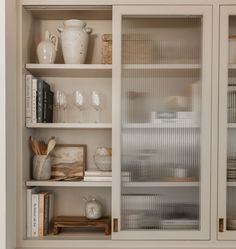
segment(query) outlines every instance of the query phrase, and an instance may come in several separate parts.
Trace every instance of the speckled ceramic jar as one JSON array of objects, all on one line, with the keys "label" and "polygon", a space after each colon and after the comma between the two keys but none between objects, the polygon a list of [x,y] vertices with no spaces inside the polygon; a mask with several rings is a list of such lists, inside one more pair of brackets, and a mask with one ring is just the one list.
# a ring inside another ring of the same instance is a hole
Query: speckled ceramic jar
[{"label": "speckled ceramic jar", "polygon": [[89,39],[89,34],[90,34],[92,30],[90,28],[86,28],[86,22],[84,22],[80,20],[74,19],[70,19],[72,20],[67,20],[63,22],[64,27],[59,27],[58,30],[61,34],[61,42],[64,61],[67,64],[81,64],[85,63]]}]

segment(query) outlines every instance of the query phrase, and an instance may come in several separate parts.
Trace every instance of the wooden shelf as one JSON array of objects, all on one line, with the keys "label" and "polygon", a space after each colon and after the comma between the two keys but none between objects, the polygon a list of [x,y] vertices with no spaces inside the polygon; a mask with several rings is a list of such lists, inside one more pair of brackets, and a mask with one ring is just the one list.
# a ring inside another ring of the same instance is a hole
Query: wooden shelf
[{"label": "wooden shelf", "polygon": [[92,182],[84,181],[37,181],[31,180],[26,182],[26,186],[31,186],[48,187],[111,187],[112,184],[111,181],[104,182],[100,182],[90,181]]},{"label": "wooden shelf", "polygon": [[191,123],[166,123],[162,124],[146,123],[129,123],[123,124],[123,128],[127,129],[140,128],[154,129],[155,128],[200,128],[199,123],[195,122]]},{"label": "wooden shelf", "polygon": [[188,69],[188,70],[195,69],[200,69],[201,67],[201,65],[199,64],[124,64],[123,67],[123,69],[133,69],[133,70],[137,69],[148,70],[160,70],[165,69],[169,70],[174,69],[179,69],[183,70]]},{"label": "wooden shelf", "polygon": [[28,244],[35,243],[42,241],[52,240],[54,241],[71,240],[110,240],[111,238],[111,236],[109,235],[105,235],[104,232],[97,229],[89,228],[91,229],[86,228],[80,229],[82,228],[74,229],[70,229],[66,228],[68,229],[64,229],[60,234],[56,235],[51,234],[47,236],[39,237],[31,237],[27,238],[27,240]]},{"label": "wooden shelf", "polygon": [[50,128],[67,129],[110,129],[112,128],[112,124],[110,123],[29,123],[25,125],[27,126],[25,127],[30,128]]},{"label": "wooden shelf", "polygon": [[125,187],[196,187],[200,186],[199,182],[124,182],[123,185]]},{"label": "wooden shelf", "polygon": [[37,77],[89,77],[87,78],[94,77],[105,78],[113,76],[112,75],[112,65],[104,64],[26,64],[25,67],[32,74]]}]

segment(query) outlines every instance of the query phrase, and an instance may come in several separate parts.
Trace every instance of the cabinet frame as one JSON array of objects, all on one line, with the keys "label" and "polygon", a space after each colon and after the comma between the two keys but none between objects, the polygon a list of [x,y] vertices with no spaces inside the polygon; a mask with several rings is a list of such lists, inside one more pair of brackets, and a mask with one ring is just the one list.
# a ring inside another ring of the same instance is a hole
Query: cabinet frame
[{"label": "cabinet frame", "polygon": [[[145,5],[141,6],[113,6],[113,35],[113,64],[113,72],[112,93],[113,97],[112,104],[112,138],[113,157],[112,161],[114,178],[112,184],[112,215],[113,219],[118,219],[118,232],[112,232],[112,239],[117,240],[148,240],[158,240],[157,238],[161,238],[160,240],[184,240],[188,234],[188,240],[205,240],[209,239],[210,223],[210,175],[211,153],[211,88],[212,48],[212,6],[198,6],[194,5],[188,6],[166,6],[154,5],[150,6]],[[121,142],[121,70],[121,43],[122,15],[163,15],[184,16],[184,15],[191,16],[202,16],[202,92],[202,106],[201,131],[201,173],[200,177],[201,181],[199,192],[200,192],[200,231],[134,231],[121,231],[121,199],[120,201],[121,193],[121,159],[120,161],[121,150],[120,146]]]},{"label": "cabinet frame", "polygon": [[[228,43],[229,29],[229,16],[232,15],[236,16],[236,6],[226,6],[222,5],[220,8],[220,52],[219,59],[220,57],[219,70],[219,128],[218,163],[218,240],[235,240],[236,231],[226,230],[227,212],[227,149],[227,133],[228,129],[235,129],[235,127],[229,127],[227,120],[227,104],[228,82],[228,71],[229,67],[228,58],[229,41]],[[223,219],[223,232],[219,232],[220,224],[220,219]]]}]

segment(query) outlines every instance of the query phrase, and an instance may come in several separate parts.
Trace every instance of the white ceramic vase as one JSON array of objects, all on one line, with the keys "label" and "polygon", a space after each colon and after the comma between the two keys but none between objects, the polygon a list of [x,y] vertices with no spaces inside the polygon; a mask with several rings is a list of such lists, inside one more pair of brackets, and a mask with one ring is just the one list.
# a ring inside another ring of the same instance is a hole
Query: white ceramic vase
[{"label": "white ceramic vase", "polygon": [[63,22],[64,27],[58,27],[58,32],[60,33],[63,56],[64,58],[65,64],[81,64],[85,63],[89,39],[89,35],[92,31],[92,29],[90,28],[86,28],[86,22],[84,22],[80,20],[74,19],[70,19],[72,20],[67,20]]},{"label": "white ceramic vase", "polygon": [[58,38],[54,35],[50,34],[49,30],[48,32],[47,30],[45,33],[45,40],[40,42],[37,47],[37,52],[38,60],[40,64],[53,64],[55,61],[57,50]]}]

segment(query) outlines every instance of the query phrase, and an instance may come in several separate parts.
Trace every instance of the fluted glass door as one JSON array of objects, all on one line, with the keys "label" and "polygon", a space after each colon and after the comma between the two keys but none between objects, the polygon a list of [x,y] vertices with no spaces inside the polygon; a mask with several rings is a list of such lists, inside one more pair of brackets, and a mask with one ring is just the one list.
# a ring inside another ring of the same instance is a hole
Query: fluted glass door
[{"label": "fluted glass door", "polygon": [[218,239],[235,240],[236,230],[236,6],[223,6],[221,7],[220,39],[220,91],[219,134],[219,176],[218,180],[219,184],[219,192],[218,233]]},{"label": "fluted glass door", "polygon": [[[187,232],[194,238],[204,230],[202,208],[207,203],[202,203],[203,197],[202,188],[205,184],[203,177],[208,177],[208,156],[204,150],[209,150],[209,141],[203,141],[203,135],[209,127],[210,119],[206,114],[209,108],[204,109],[205,97],[204,93],[211,83],[203,77],[207,77],[203,68],[206,64],[204,55],[205,47],[204,18],[203,14],[185,15],[177,13],[173,15],[139,14],[140,10],[135,14],[121,14],[121,31],[120,95],[120,163],[119,167],[120,183],[120,231],[126,233],[141,234],[146,232],[168,234],[174,237],[178,234],[180,236]],[[204,139],[209,139],[208,134]]]}]

